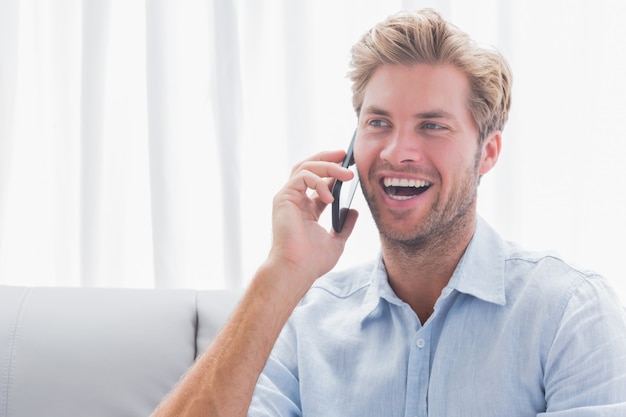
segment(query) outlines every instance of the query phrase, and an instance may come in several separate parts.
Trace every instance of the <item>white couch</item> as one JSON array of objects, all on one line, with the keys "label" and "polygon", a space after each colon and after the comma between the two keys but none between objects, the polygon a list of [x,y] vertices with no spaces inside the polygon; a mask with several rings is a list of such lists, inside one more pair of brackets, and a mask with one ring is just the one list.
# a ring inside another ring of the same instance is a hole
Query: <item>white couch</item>
[{"label": "white couch", "polygon": [[68,288],[39,288],[0,286],[0,417],[147,417],[184,373],[221,327],[242,295],[242,291],[222,290],[217,291]]}]

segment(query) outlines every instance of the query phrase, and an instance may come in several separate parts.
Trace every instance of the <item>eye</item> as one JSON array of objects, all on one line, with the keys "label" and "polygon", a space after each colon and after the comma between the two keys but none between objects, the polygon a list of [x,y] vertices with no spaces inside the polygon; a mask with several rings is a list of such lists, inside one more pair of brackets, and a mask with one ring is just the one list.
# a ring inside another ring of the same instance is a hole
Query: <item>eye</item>
[{"label": "eye", "polygon": [[424,123],[423,123],[422,127],[427,130],[441,130],[446,128],[442,125],[432,122],[426,122]]},{"label": "eye", "polygon": [[369,125],[375,127],[387,127],[391,125],[386,121],[381,119],[380,119],[374,119],[369,121]]}]

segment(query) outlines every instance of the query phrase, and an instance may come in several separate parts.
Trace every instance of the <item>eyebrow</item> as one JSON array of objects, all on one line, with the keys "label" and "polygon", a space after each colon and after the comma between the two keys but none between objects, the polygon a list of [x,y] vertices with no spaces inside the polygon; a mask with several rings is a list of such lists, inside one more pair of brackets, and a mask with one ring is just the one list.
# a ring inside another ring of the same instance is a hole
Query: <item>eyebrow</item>
[{"label": "eyebrow", "polygon": [[414,117],[420,119],[457,119],[455,118],[457,117],[450,113],[443,110],[433,110],[431,111],[423,112],[415,114]]},{"label": "eyebrow", "polygon": [[389,112],[380,108],[373,106],[368,106],[368,107],[364,109],[364,113],[369,114],[374,114],[384,116],[390,116]]},{"label": "eyebrow", "polygon": [[[457,119],[454,115],[450,113],[440,109],[434,109],[429,111],[421,112],[414,114],[413,117],[417,119]],[[374,106],[369,106],[365,109],[364,113],[369,114],[374,114],[389,117],[391,113],[381,108]]]}]

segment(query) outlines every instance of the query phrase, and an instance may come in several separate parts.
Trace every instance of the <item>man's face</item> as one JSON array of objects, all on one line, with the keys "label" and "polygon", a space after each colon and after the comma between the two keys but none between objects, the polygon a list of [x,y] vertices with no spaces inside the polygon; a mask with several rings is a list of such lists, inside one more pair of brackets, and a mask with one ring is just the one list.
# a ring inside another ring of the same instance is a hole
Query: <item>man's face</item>
[{"label": "man's face", "polygon": [[[477,127],[467,107],[469,92],[468,80],[462,72],[450,66],[414,65],[383,65],[375,71],[365,89],[364,99],[359,117],[358,134],[355,146],[355,156],[363,191],[382,236],[390,240],[416,246],[427,244],[433,236],[449,236],[450,231],[461,221],[472,221],[475,217],[475,204],[479,175],[488,171],[495,161],[485,162],[495,149],[483,151],[487,145],[479,146]],[[499,152],[499,133],[496,146]]]}]

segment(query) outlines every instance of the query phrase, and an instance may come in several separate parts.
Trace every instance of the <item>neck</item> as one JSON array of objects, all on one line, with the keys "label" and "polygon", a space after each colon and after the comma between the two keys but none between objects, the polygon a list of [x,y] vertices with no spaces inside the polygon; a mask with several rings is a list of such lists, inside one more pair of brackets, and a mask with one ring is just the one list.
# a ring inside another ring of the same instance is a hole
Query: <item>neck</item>
[{"label": "neck", "polygon": [[421,239],[419,243],[415,241],[410,244],[394,241],[382,237],[382,253],[390,284],[398,297],[410,305],[423,324],[433,312],[434,305],[444,288],[448,283],[467,247],[474,233],[477,218],[474,215],[456,222],[443,233]]}]

